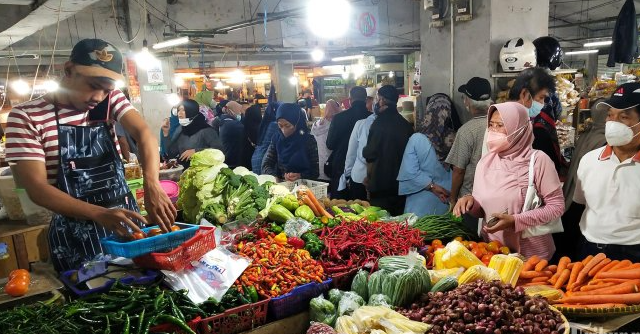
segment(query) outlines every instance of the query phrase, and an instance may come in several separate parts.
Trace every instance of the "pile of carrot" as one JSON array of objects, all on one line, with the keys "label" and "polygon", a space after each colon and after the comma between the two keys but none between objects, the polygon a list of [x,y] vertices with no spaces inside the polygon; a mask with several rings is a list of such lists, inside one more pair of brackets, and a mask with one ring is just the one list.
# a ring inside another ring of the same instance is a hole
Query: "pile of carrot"
[{"label": "pile of carrot", "polygon": [[526,261],[524,265],[517,285],[527,286],[532,285],[549,285],[561,290],[565,293],[564,297],[554,302],[562,306],[593,308],[607,308],[620,306],[640,304],[640,263],[633,263],[628,260],[611,260],[602,253],[591,255],[580,261],[573,262],[567,257],[562,257],[556,265],[549,265],[546,260],[541,260],[538,256],[533,256]]}]

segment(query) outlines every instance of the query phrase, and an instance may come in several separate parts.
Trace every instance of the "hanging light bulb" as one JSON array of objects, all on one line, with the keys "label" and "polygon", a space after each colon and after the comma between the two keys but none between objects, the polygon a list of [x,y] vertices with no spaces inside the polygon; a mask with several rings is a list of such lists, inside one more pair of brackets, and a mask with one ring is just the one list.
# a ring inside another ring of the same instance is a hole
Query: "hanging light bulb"
[{"label": "hanging light bulb", "polygon": [[311,53],[311,56],[314,62],[321,62],[324,58],[325,54],[323,50],[321,49],[316,47]]},{"label": "hanging light bulb", "polygon": [[393,71],[389,71],[389,75],[388,73],[389,78],[393,78],[395,76],[395,72]]},{"label": "hanging light bulb", "polygon": [[30,93],[30,87],[28,83],[24,80],[22,79],[18,79],[14,81],[11,84],[12,89],[19,95],[26,95]]},{"label": "hanging light bulb", "polygon": [[174,84],[179,87],[182,87],[184,84],[185,83],[183,78],[179,76],[176,76],[174,79]]},{"label": "hanging light bulb", "polygon": [[[327,39],[332,39],[341,37],[345,35],[351,22],[351,6],[348,0],[311,0],[308,5],[307,12],[307,20],[309,29],[317,36]],[[331,17],[331,24],[326,24],[325,17]]]},{"label": "hanging light bulb", "polygon": [[125,86],[125,82],[120,80],[116,80],[118,81],[115,81],[115,87],[119,89],[124,88]]},{"label": "hanging light bulb", "polygon": [[168,103],[172,106],[174,106],[180,103],[181,102],[181,98],[175,93],[171,93],[167,95],[167,99]]},{"label": "hanging light bulb", "polygon": [[147,69],[159,65],[159,61],[154,55],[149,52],[147,40],[145,39],[143,42],[143,46],[140,52],[136,53],[135,59],[137,66],[143,69]]},{"label": "hanging light bulb", "polygon": [[293,76],[289,78],[289,81],[291,85],[297,85],[298,81],[298,78],[294,76]]}]

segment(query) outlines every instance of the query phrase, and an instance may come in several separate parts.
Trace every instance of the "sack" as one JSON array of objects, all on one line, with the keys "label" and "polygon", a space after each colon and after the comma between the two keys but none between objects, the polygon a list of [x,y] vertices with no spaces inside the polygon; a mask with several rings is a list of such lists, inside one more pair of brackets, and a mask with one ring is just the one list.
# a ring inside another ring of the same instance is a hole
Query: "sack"
[{"label": "sack", "polygon": [[[537,193],[534,182],[534,164],[536,151],[534,151],[531,157],[529,169],[529,177],[528,186],[522,212],[529,211],[538,208],[544,204],[542,200]],[[527,238],[556,233],[560,233],[564,231],[561,219],[559,216],[558,218],[551,221],[546,224],[530,227],[526,229],[522,232],[522,238]]]}]

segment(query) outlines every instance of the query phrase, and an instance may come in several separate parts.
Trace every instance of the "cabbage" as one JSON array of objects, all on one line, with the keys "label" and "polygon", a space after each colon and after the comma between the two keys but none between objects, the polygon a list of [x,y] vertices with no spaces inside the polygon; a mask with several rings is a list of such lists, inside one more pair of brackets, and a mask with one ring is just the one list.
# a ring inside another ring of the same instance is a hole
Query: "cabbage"
[{"label": "cabbage", "polygon": [[225,157],[222,151],[215,149],[206,149],[195,153],[191,158],[190,162],[190,166],[195,168],[202,167],[210,167],[215,166],[221,164],[225,161]]},{"label": "cabbage", "polygon": [[247,169],[248,168],[241,166],[239,166],[234,169],[233,170],[234,174],[238,175],[239,176],[243,176],[251,174],[253,174],[252,172]]}]

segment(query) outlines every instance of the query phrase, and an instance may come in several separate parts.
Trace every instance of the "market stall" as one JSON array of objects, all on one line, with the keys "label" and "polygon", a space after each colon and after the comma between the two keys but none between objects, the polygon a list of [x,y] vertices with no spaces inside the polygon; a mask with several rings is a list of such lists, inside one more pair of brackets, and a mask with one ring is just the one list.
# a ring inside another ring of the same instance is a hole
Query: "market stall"
[{"label": "market stall", "polygon": [[282,328],[290,329],[287,333],[528,333],[567,333],[576,327],[589,333],[599,326],[611,331],[640,318],[638,263],[608,259],[603,253],[583,259],[563,258],[556,264],[535,257],[524,258],[496,241],[482,242],[451,214],[417,217],[413,213],[391,218],[384,208],[373,207],[365,201],[328,200],[326,184],[307,180],[276,184],[272,178],[253,174],[241,168],[229,169],[219,151],[205,150],[194,155],[191,166],[179,177],[179,194],[174,196],[184,218],[166,235],[150,226],[133,241],[110,237],[101,241],[108,256],[56,277],[22,269],[12,271],[0,283],[0,333],[48,332],[52,333],[103,332],[124,333],[170,332],[185,333],[282,333]]}]

